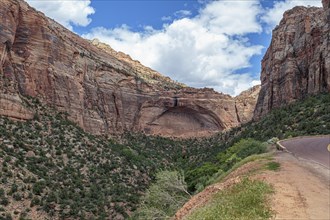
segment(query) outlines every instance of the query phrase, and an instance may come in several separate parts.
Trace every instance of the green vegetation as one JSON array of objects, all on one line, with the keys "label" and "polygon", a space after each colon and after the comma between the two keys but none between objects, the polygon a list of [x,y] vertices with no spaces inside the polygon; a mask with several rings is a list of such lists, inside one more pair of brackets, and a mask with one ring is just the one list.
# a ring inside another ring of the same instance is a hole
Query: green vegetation
[{"label": "green vegetation", "polygon": [[197,209],[190,215],[185,219],[190,220],[202,219],[207,220],[222,219],[226,220],[239,219],[269,219],[272,215],[271,207],[267,201],[267,197],[272,191],[271,186],[261,181],[245,179],[243,181],[227,189],[221,191],[217,193],[209,203],[205,206],[201,208]]},{"label": "green vegetation", "polygon": [[280,139],[306,135],[329,134],[330,132],[330,94],[320,94],[320,95],[309,97],[303,101],[297,102],[282,108],[273,110],[270,114],[266,115],[260,122],[252,122],[245,126],[252,130],[248,131],[245,131],[245,134],[258,140],[262,140],[264,141],[272,137],[276,137]]},{"label": "green vegetation", "polygon": [[280,163],[272,161],[270,163],[269,161],[266,165],[266,168],[269,170],[276,171],[280,169]]},{"label": "green vegetation", "polygon": [[264,153],[266,150],[266,144],[249,138],[250,139],[242,139],[226,150],[221,152],[217,156],[217,161],[214,163],[207,162],[200,167],[191,170],[187,172],[187,177],[186,179],[189,184],[189,189],[194,192],[195,190],[200,191],[206,186],[210,184],[210,179],[214,179],[229,170],[235,165],[250,155]]},{"label": "green vegetation", "polygon": [[[247,163],[259,160],[261,161],[264,160],[268,160],[272,159],[272,153],[266,153],[262,154],[255,154],[247,157],[243,159],[239,162],[237,163],[231,168],[225,172],[218,172],[213,175],[206,183],[206,185],[210,185],[221,181],[222,180],[231,173],[240,167]],[[249,174],[248,172],[247,174]]]},{"label": "green vegetation", "polygon": [[[143,207],[138,208],[142,200],[145,206],[153,203],[147,201],[147,196],[151,191],[153,184],[157,184],[159,176],[155,174],[162,170],[183,170],[189,193],[193,194],[213,182],[220,179],[241,164],[249,160],[253,160],[255,154],[261,153],[266,151],[265,141],[270,140],[268,144],[273,144],[278,139],[303,135],[330,134],[330,94],[308,97],[305,101],[296,103],[287,107],[275,110],[258,122],[252,122],[240,127],[221,133],[209,138],[178,140],[140,134],[127,133],[113,139],[91,135],[85,132],[67,119],[68,115],[41,105],[37,99],[27,99],[25,104],[35,112],[34,119],[26,121],[12,121],[5,117],[0,117],[0,218],[6,219],[22,217],[26,219],[30,218],[31,209],[35,209],[47,218],[97,219],[118,218],[128,218],[129,214],[138,209],[137,213],[142,213]],[[30,202],[26,210],[15,213],[8,209],[14,205],[23,202]],[[166,206],[164,216],[170,216],[174,209]],[[184,185],[182,174],[175,173]],[[272,164],[268,169],[275,169],[276,165]]]},{"label": "green vegetation", "polygon": [[[223,133],[219,133],[211,138],[198,140],[206,145],[210,145],[214,146],[210,154],[205,155],[205,162],[195,167],[195,164],[190,164],[190,168],[186,169],[186,180],[190,191],[200,191],[214,179],[218,179],[225,171],[235,166],[235,164],[247,156],[257,153],[261,153],[265,150],[265,146],[261,146],[261,142],[270,142],[267,144],[273,144],[279,139],[287,138],[306,135],[330,134],[330,94],[320,94],[320,95],[309,97],[303,101],[294,103],[288,106],[274,110],[257,122],[251,122]],[[245,148],[252,151],[250,155],[248,151],[243,150],[240,152],[238,145],[242,145],[249,144],[250,141],[252,145]],[[194,146],[191,142],[189,146]],[[257,143],[258,146],[252,147]]]},{"label": "green vegetation", "polygon": [[224,151],[218,154],[217,158],[219,162],[219,165],[221,169],[226,171],[232,167],[234,165],[239,162],[243,159],[251,155],[256,154],[264,153],[266,150],[266,146],[265,144],[260,142],[253,139],[242,139],[231,147]]},{"label": "green vegetation", "polygon": [[[127,133],[115,140],[91,135],[87,133],[67,119],[67,114],[58,112],[42,105],[36,99],[26,100],[26,104],[36,112],[33,120],[24,121],[12,121],[5,117],[0,117],[0,186],[3,190],[0,199],[0,214],[7,215],[13,205],[22,202],[28,202],[30,208],[36,209],[48,218],[58,218],[62,219],[71,218],[79,219],[110,218],[127,218],[129,213],[134,212],[140,202],[139,200],[155,177],[156,173],[160,170],[188,167],[193,163],[195,167],[210,155],[208,150],[216,150],[211,146],[205,146],[196,140],[190,142],[200,143],[184,151],[187,141],[177,141],[160,137],[150,137],[139,134]],[[31,210],[13,214],[14,219],[24,214],[30,219]]]},{"label": "green vegetation", "polygon": [[144,196],[142,198],[140,207],[137,211],[133,217],[133,219],[139,219],[143,220],[148,219],[171,219],[171,218],[179,208],[183,206],[186,201],[190,198],[190,194],[188,193],[186,184],[182,175],[175,171],[162,171],[156,174],[156,182],[151,185]]}]

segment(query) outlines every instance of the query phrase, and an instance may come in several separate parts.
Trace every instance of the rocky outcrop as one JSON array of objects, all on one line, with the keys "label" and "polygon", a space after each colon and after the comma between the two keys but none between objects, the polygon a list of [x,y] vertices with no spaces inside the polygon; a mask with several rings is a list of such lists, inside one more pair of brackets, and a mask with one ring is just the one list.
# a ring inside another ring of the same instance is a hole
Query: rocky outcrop
[{"label": "rocky outcrop", "polygon": [[0,50],[1,54],[0,73],[0,114],[25,119],[29,119],[33,114],[24,106],[19,97],[29,96],[34,97],[45,103],[69,114],[69,118],[79,124],[83,129],[94,134],[106,134],[121,133],[125,131],[141,131],[151,134],[156,134],[172,136],[195,136],[208,134],[230,128],[250,120],[252,116],[252,110],[255,104],[255,97],[250,99],[235,98],[207,89],[197,89],[189,88],[142,65],[123,53],[114,51],[108,46],[96,40],[90,41],[81,38],[27,5],[23,0],[0,0]]},{"label": "rocky outcrop", "polygon": [[14,119],[21,120],[25,120],[32,119],[34,115],[34,113],[27,107],[25,105],[21,98],[16,94],[6,94],[0,93],[0,115],[6,116]]},{"label": "rocky outcrop", "polygon": [[216,92],[211,89],[200,89],[186,88],[176,92],[167,92],[162,94],[163,96],[146,101],[141,107],[139,118],[140,124],[137,130],[143,130],[147,133],[157,134],[169,136],[186,137],[192,137],[209,135],[215,132],[224,130],[233,127],[238,126],[251,120],[253,111],[257,100],[257,95],[259,91],[259,85],[250,90],[241,94],[237,97],[233,98],[228,95],[221,94]]},{"label": "rocky outcrop", "polygon": [[308,95],[326,92],[330,92],[330,23],[329,0],[323,0],[324,8],[308,7],[296,7],[284,13],[284,16],[280,23],[273,31],[273,35],[271,43],[262,61],[261,86],[259,97],[254,114],[254,118],[257,119],[268,113],[271,109],[286,105],[296,100],[302,99]]},{"label": "rocky outcrop", "polygon": [[251,112],[253,113],[256,106],[256,102],[257,102],[261,86],[257,85],[243,92],[235,98],[235,106],[237,114],[238,122],[243,124],[251,120]]}]

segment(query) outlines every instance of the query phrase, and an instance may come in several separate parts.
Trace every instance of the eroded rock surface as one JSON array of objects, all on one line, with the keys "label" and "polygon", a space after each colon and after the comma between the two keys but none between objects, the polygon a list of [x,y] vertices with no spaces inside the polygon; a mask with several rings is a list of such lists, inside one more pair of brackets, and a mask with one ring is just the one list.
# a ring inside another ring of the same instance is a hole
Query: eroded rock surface
[{"label": "eroded rock surface", "polygon": [[125,131],[141,131],[151,134],[157,134],[171,136],[193,136],[204,135],[239,125],[251,119],[256,99],[254,92],[252,98],[235,98],[207,89],[197,89],[189,88],[166,77],[132,59],[127,55],[113,50],[108,46],[96,40],[90,41],[81,38],[27,5],[23,0],[0,0],[0,50],[1,56],[0,71],[0,114],[25,119],[30,118],[33,114],[19,101],[21,96],[28,96],[35,97],[45,103],[69,114],[69,118],[79,124],[83,129],[94,134],[106,134],[121,133]]},{"label": "eroded rock surface", "polygon": [[20,97],[16,94],[6,94],[0,93],[0,115],[3,115],[14,119],[21,120],[25,120],[32,119],[34,115],[34,114],[28,107],[24,105],[24,103]]},{"label": "eroded rock surface", "polygon": [[262,85],[254,115],[254,118],[257,119],[269,112],[271,109],[286,105],[296,100],[302,99],[308,95],[324,92],[330,92],[330,19],[329,0],[323,0],[324,8],[308,7],[296,7],[284,13],[284,16],[280,23],[273,31],[273,35],[271,43],[262,61],[261,85]]}]

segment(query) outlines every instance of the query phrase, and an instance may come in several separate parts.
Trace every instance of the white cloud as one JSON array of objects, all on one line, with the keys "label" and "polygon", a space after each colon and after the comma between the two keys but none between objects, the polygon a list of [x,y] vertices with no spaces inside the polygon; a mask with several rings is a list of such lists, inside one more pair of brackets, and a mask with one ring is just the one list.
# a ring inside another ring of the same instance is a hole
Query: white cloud
[{"label": "white cloud", "polygon": [[224,33],[228,35],[242,34],[253,33],[258,32],[259,34],[262,30],[261,26],[257,20],[258,16],[261,12],[262,8],[257,0],[253,0],[249,1],[215,1],[207,4],[205,8],[200,11],[200,16],[199,18],[202,23],[207,25],[210,28],[219,33]]},{"label": "white cloud", "polygon": [[160,19],[163,21],[168,22],[175,20],[173,19],[180,19],[191,16],[192,14],[192,12],[188,10],[181,10],[174,12],[175,13],[171,16],[164,16]]},{"label": "white cloud", "polygon": [[283,16],[283,14],[285,11],[290,9],[296,6],[312,6],[321,7],[322,5],[321,0],[286,0],[284,1],[277,1],[275,2],[273,7],[272,8],[268,8],[265,10],[265,14],[262,16],[262,20],[267,24],[268,24],[267,31],[269,32],[277,25],[278,25]]},{"label": "white cloud", "polygon": [[130,28],[124,25],[118,28],[110,29],[106,29],[102,27],[95,28],[88,34],[83,36],[90,39],[97,38],[104,42],[108,43],[112,48],[127,53],[132,57],[160,72],[169,76],[174,79],[195,87],[211,87],[219,91],[235,95],[252,86],[257,78],[250,73],[235,74],[236,71],[250,66],[250,60],[252,56],[257,55],[261,53],[262,46],[258,45],[251,45],[245,35],[251,33],[260,33],[262,28],[258,21],[258,17],[262,11],[259,1],[212,1],[199,11],[198,15],[192,18],[183,18],[175,20],[171,23],[167,24],[160,30],[155,30],[149,27],[142,33],[130,31]]},{"label": "white cloud", "polygon": [[55,20],[64,26],[72,30],[72,25],[87,26],[92,20],[88,17],[96,11],[90,6],[91,2],[90,0],[55,0],[51,1],[45,0],[26,0],[30,5],[38,10],[42,11],[44,13],[49,17]]},{"label": "white cloud", "polygon": [[180,11],[176,11],[174,14],[175,17],[180,18],[186,17],[191,15],[192,13],[188,10],[178,10]]},{"label": "white cloud", "polygon": [[172,19],[172,17],[170,16],[164,16],[160,19],[163,21],[171,21]]},{"label": "white cloud", "polygon": [[[145,26],[143,32],[133,32],[126,24],[118,28],[108,29],[101,27],[95,28],[88,34],[83,36],[87,38],[97,38],[109,44],[115,49],[127,53],[144,64],[174,79],[196,87],[212,87],[219,91],[233,95],[237,95],[243,90],[260,82],[257,78],[258,73],[237,73],[250,66],[250,59],[255,55],[259,55],[262,49],[262,45],[251,45],[246,34],[263,32],[260,20],[267,26],[266,31],[270,32],[281,20],[284,11],[298,5],[321,7],[321,0],[287,0],[275,1],[273,7],[264,9],[261,6],[259,0],[239,1],[213,0],[199,0],[201,8],[197,16],[193,17],[191,11],[185,10],[179,10],[171,16],[165,16],[161,19],[166,22],[161,30],[156,30],[151,26]],[[96,11],[91,6],[91,0],[25,0],[31,5],[68,28],[72,30],[72,25],[87,26],[92,20],[88,17]]]}]

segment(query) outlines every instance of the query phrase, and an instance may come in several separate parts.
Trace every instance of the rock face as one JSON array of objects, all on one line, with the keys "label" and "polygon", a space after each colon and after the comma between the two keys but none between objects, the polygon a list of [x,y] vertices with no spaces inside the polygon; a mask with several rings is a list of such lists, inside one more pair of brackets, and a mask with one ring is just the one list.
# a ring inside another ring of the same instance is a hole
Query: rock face
[{"label": "rock face", "polygon": [[258,98],[261,86],[259,85],[257,85],[241,93],[239,96],[235,97],[235,106],[239,123],[245,123],[251,120],[251,112],[253,112],[255,108]]},{"label": "rock face", "polygon": [[200,89],[186,88],[182,89],[178,92],[163,92],[162,97],[158,97],[147,101],[141,107],[138,130],[142,130],[148,133],[168,136],[187,137],[204,136],[242,124],[251,120],[253,112],[260,88],[260,86],[256,86],[234,98],[227,95],[220,94],[215,92],[211,89]]},{"label": "rock face", "polygon": [[0,93],[0,115],[8,116],[9,117],[15,119],[21,120],[25,120],[32,119],[34,114],[26,107],[20,97],[16,94],[6,94]]},{"label": "rock face", "polygon": [[329,0],[323,0],[324,8],[307,7],[296,7],[284,13],[284,16],[280,23],[273,31],[273,35],[271,43],[262,61],[261,84],[262,85],[254,114],[254,119],[258,119],[273,109],[303,98],[310,94],[315,94],[323,92],[330,92],[330,19]]},{"label": "rock face", "polygon": [[204,135],[239,125],[251,119],[256,101],[256,90],[235,98],[206,89],[194,89],[175,82],[133,60],[123,53],[114,51],[110,47],[95,40],[91,41],[83,39],[67,30],[57,23],[27,5],[23,0],[0,0],[0,51],[1,55],[0,72],[0,114],[21,119],[30,119],[33,114],[24,104],[20,98],[28,96],[36,97],[43,102],[69,114],[69,118],[77,123],[86,131],[96,134],[106,134],[121,133],[125,131],[141,131],[151,134],[174,136]]}]

